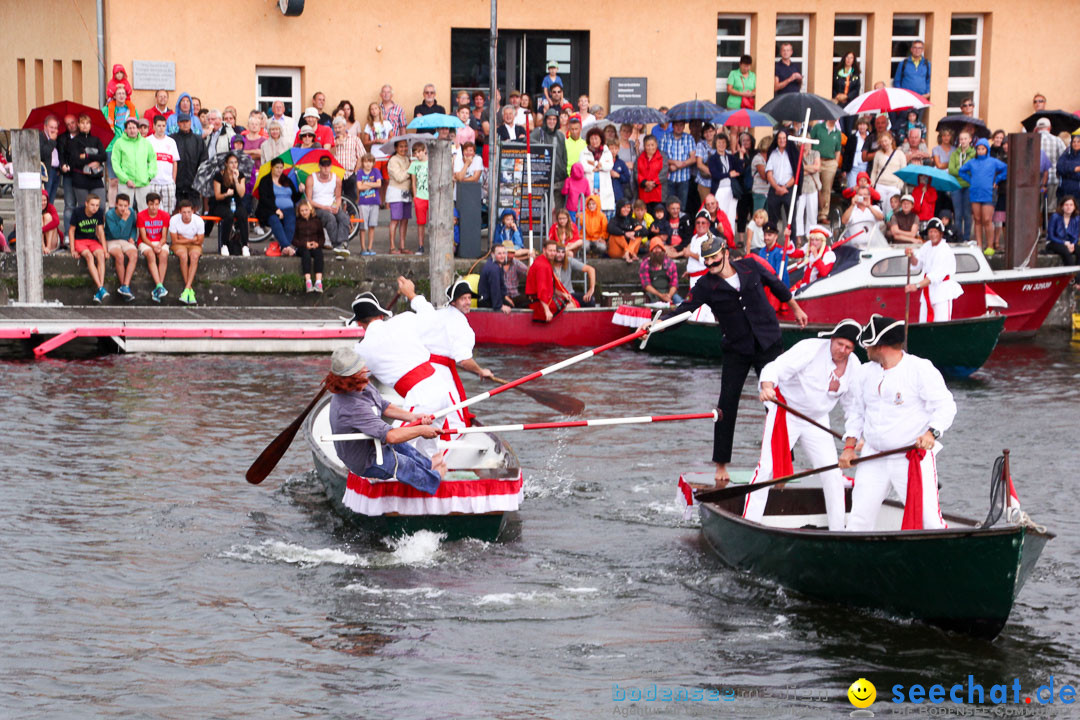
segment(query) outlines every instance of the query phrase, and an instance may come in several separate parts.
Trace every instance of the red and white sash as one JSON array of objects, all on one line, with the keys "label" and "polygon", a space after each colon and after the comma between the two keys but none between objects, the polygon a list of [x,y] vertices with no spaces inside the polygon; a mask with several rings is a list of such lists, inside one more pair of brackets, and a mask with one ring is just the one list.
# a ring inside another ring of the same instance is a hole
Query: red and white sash
[{"label": "red and white sash", "polygon": [[[461,402],[465,400],[466,396],[460,376],[458,372],[457,365],[451,357],[435,354],[431,354],[429,362],[434,363],[447,367],[451,373],[458,396],[457,402]],[[471,420],[475,417],[467,408],[457,411],[466,427],[472,426]]]},{"label": "red and white sash", "polygon": [[430,362],[424,362],[410,370],[397,381],[394,385],[394,389],[403,399],[415,385],[433,375],[435,371]]},{"label": "red and white sash", "polygon": [[[927,308],[926,318],[927,322],[934,322],[935,316],[932,303],[930,301],[929,285],[922,287],[922,300]],[[951,279],[951,275],[946,275],[941,282],[945,282]]]}]

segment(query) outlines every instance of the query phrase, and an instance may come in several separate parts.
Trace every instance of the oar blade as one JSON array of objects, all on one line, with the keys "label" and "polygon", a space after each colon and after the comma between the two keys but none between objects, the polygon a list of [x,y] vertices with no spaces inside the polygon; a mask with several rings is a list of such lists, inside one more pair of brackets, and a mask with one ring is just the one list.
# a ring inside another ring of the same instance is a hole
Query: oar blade
[{"label": "oar blade", "polygon": [[551,408],[564,415],[581,415],[585,409],[585,402],[575,397],[545,390],[521,387],[516,388],[528,395],[536,401]]},{"label": "oar blade", "polygon": [[273,470],[287,451],[291,444],[302,423],[302,418],[300,422],[295,422],[280,434],[268,445],[247,470],[246,477],[247,481],[252,484],[260,484]]},{"label": "oar blade", "polygon": [[303,423],[314,407],[327,391],[327,386],[323,385],[320,390],[298,417],[275,438],[260,454],[248,469],[245,476],[248,482],[252,484],[260,484],[273,470],[285,454]]}]

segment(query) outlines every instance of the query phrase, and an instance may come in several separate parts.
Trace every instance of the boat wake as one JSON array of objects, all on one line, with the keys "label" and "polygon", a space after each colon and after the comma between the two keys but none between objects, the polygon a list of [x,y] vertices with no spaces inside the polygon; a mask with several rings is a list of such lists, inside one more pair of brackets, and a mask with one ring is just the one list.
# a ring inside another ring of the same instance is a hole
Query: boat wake
[{"label": "boat wake", "polygon": [[359,567],[367,567],[371,562],[366,558],[333,548],[311,549],[296,544],[275,540],[264,540],[260,545],[242,545],[234,546],[222,554],[223,557],[249,562],[280,562],[299,565],[303,567],[312,567],[325,564]]},{"label": "boat wake", "polygon": [[420,530],[415,533],[396,538],[386,538],[383,542],[392,550],[391,555],[395,564],[402,565],[427,567],[435,564],[440,555],[440,543],[448,537],[443,533],[438,533],[427,530]]}]

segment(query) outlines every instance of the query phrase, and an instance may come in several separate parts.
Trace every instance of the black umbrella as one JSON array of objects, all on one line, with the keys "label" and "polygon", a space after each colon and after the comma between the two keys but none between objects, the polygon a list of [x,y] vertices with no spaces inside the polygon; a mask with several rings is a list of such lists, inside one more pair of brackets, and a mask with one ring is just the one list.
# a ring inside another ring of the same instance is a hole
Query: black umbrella
[{"label": "black umbrella", "polygon": [[605,119],[621,124],[641,124],[664,123],[668,123],[668,116],[658,110],[645,106],[624,106],[608,114]]},{"label": "black umbrella", "polygon": [[696,99],[675,105],[668,110],[667,115],[671,121],[688,121],[695,120],[710,121],[716,115],[722,113],[724,109],[709,101]]},{"label": "black umbrella", "polygon": [[990,130],[982,120],[977,117],[962,115],[952,115],[944,117],[937,123],[936,130],[939,132],[946,129],[953,131],[954,138],[961,131],[969,127],[974,127],[974,138],[991,138],[992,134]]},{"label": "black umbrella", "polygon": [[838,120],[846,116],[844,109],[829,99],[810,93],[787,93],[775,97],[763,106],[760,111],[768,114],[780,122],[787,121],[801,123],[805,121],[807,109],[810,109],[810,120]]},{"label": "black umbrella", "polygon": [[1034,131],[1035,125],[1038,120],[1045,117],[1051,121],[1051,132],[1056,135],[1063,132],[1070,133],[1080,128],[1080,117],[1066,111],[1060,110],[1049,110],[1036,112],[1021,121],[1024,128],[1029,132]]},{"label": "black umbrella", "polygon": [[[219,152],[217,155],[202,162],[198,168],[192,186],[196,190],[204,197],[213,197],[213,176],[222,170],[228,154]],[[235,153],[238,159],[238,170],[248,178],[255,166],[252,158],[244,152]]]}]

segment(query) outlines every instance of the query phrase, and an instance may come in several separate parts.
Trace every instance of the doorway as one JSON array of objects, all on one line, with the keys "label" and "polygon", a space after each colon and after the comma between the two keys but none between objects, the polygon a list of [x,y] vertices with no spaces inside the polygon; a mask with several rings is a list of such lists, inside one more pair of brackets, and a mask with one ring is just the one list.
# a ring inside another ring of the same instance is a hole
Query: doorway
[{"label": "doorway", "polygon": [[[505,100],[514,89],[534,96],[541,91],[548,60],[559,63],[559,75],[563,82],[565,98],[574,103],[580,94],[588,94],[588,57],[589,32],[583,31],[499,30],[497,82]],[[489,92],[489,30],[453,28],[451,32],[451,83],[454,94],[461,90]]]}]

